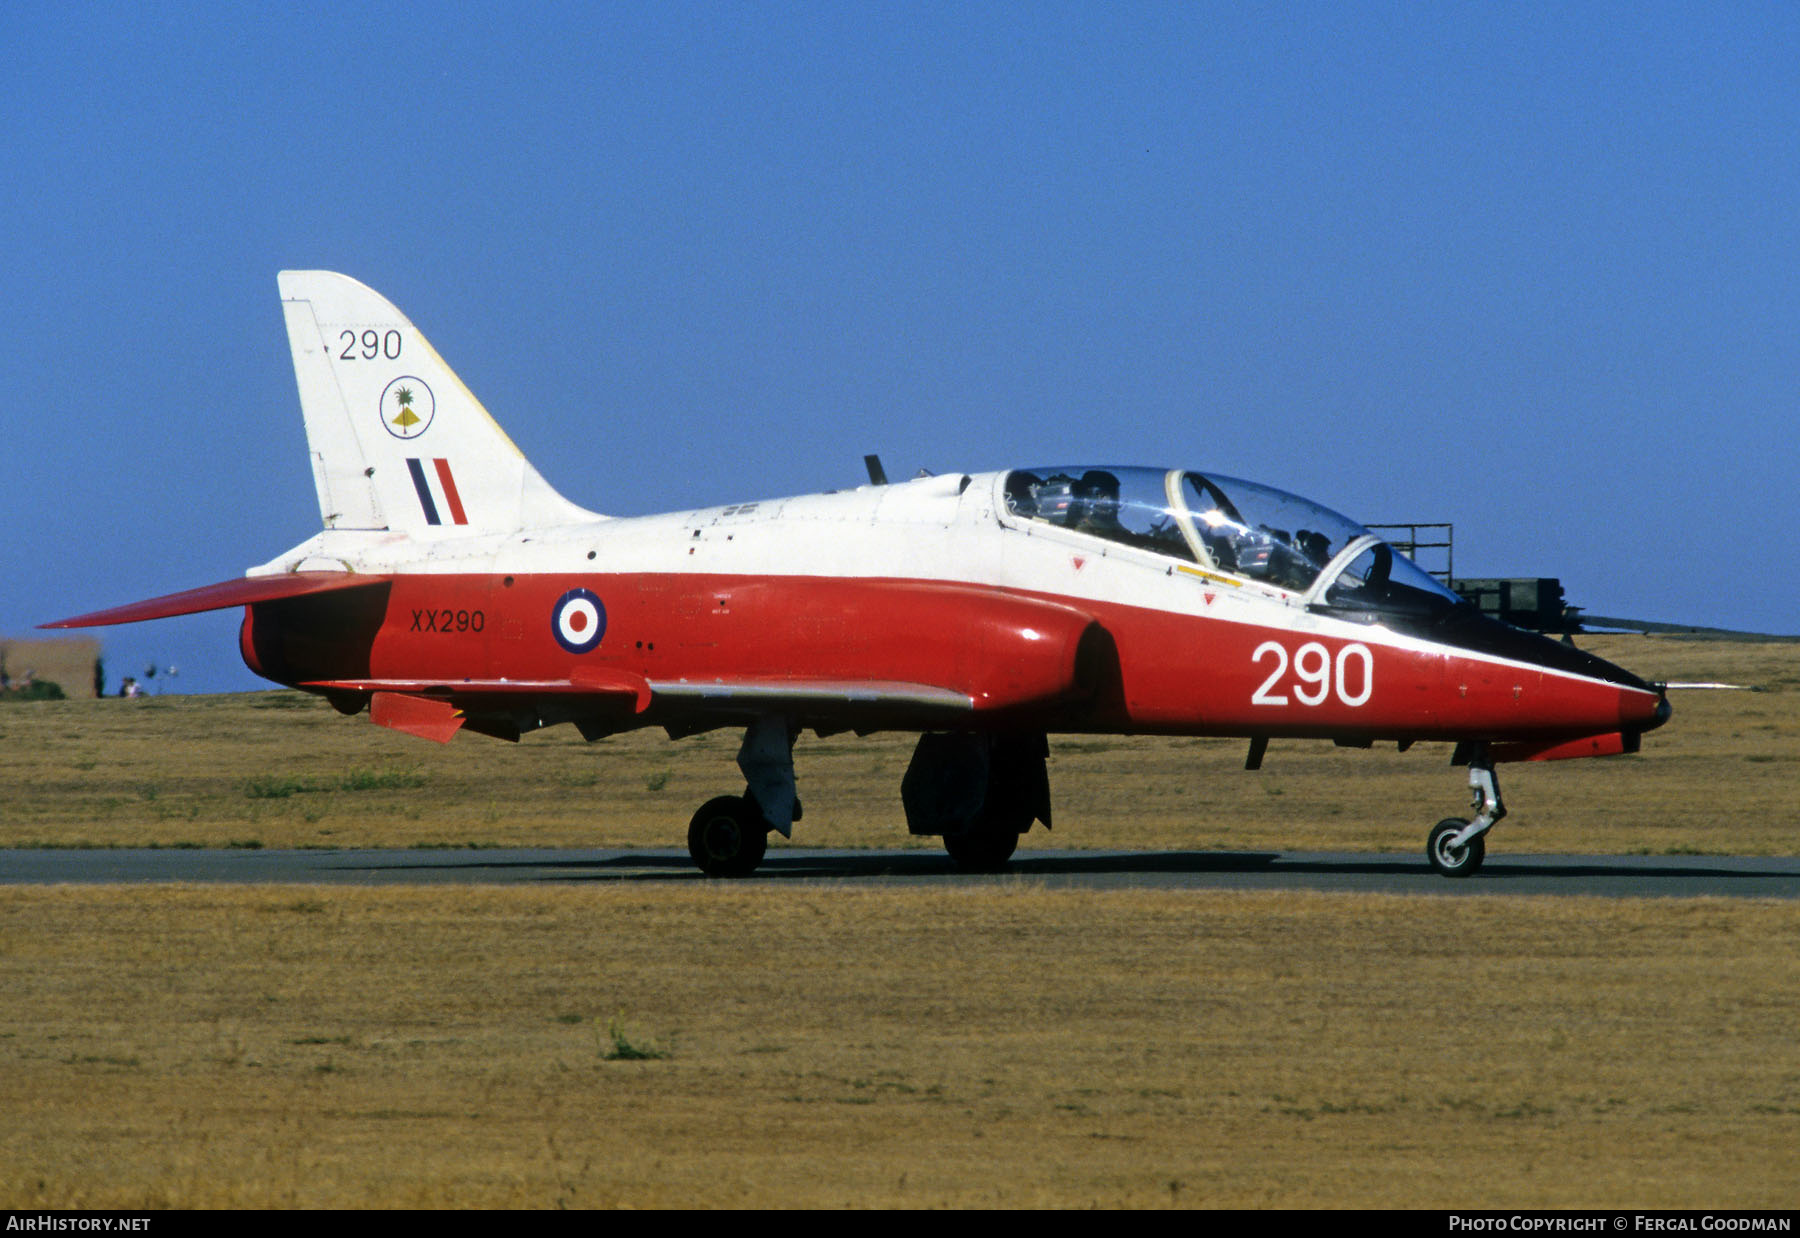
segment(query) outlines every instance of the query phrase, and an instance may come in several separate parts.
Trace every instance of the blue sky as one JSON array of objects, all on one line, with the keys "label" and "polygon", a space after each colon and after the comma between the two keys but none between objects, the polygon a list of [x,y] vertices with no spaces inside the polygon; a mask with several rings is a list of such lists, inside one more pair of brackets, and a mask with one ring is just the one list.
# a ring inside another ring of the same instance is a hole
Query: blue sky
[{"label": "blue sky", "polygon": [[[234,576],[311,534],[318,521],[275,284],[282,267],[340,269],[384,292],[415,321],[555,486],[597,511],[636,514],[857,484],[864,452],[880,452],[893,475],[1082,459],[1209,467],[1297,491],[1365,521],[1454,520],[1462,575],[1554,575],[1591,611],[1792,632],[1800,540],[1788,527],[1797,460],[1792,424],[1800,363],[1800,8],[1790,5],[629,4],[256,6],[11,3],[0,16],[0,439],[5,467],[0,635],[25,635],[36,622]],[[257,687],[236,659],[236,613],[103,631],[111,676],[174,662],[188,692]]]}]

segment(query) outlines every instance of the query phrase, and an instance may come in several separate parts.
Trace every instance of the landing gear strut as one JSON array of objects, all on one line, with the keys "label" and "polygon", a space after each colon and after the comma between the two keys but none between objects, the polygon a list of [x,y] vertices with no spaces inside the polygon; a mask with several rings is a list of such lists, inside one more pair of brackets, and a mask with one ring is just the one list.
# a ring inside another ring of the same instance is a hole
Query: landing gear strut
[{"label": "landing gear strut", "polygon": [[1469,877],[1480,868],[1485,858],[1485,833],[1506,815],[1492,761],[1486,743],[1477,743],[1471,747],[1469,759],[1469,781],[1472,792],[1472,809],[1477,813],[1473,821],[1463,818],[1445,818],[1430,831],[1425,852],[1433,868],[1442,876],[1453,878]]}]

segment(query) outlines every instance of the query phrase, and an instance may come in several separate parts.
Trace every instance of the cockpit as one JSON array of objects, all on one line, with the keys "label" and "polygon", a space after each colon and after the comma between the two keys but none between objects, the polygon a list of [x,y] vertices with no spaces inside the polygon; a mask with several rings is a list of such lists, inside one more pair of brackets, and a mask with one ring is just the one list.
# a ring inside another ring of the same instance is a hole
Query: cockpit
[{"label": "cockpit", "polygon": [[1456,595],[1364,527],[1311,501],[1256,483],[1212,473],[1130,467],[1076,467],[1013,470],[1004,480],[1005,510],[1018,521],[1047,525],[1179,561],[1188,570],[1259,584],[1281,592],[1291,602],[1342,612],[1432,612],[1459,601]]}]

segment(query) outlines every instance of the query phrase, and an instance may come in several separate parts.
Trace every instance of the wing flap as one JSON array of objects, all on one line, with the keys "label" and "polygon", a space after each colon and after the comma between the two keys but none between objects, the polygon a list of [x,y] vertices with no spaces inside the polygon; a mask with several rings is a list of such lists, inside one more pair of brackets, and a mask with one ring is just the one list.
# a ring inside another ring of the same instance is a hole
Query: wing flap
[{"label": "wing flap", "polygon": [[895,681],[789,679],[783,678],[706,679],[652,680],[649,685],[658,698],[730,705],[886,705],[956,713],[973,712],[975,702],[968,694],[932,685]]},{"label": "wing flap", "polygon": [[843,710],[885,707],[894,714],[925,721],[950,721],[973,712],[975,703],[970,695],[928,684],[887,681],[756,678],[652,680],[623,669],[579,670],[569,679],[340,679],[305,682],[300,687],[329,692],[366,692],[378,697],[404,696],[464,710],[527,704],[534,698],[631,698],[635,713],[683,714],[750,716],[772,713],[791,713],[802,716],[831,715]]},{"label": "wing flap", "polygon": [[333,591],[374,587],[392,581],[390,576],[328,571],[287,573],[276,575],[239,578],[40,625],[47,629],[106,626],[179,616]]},{"label": "wing flap", "polygon": [[472,703],[539,697],[628,696],[641,703],[638,712],[650,702],[650,688],[644,678],[627,672],[607,673],[586,672],[569,679],[419,679],[377,678],[304,681],[298,687],[322,691],[409,695],[443,701],[454,698]]}]

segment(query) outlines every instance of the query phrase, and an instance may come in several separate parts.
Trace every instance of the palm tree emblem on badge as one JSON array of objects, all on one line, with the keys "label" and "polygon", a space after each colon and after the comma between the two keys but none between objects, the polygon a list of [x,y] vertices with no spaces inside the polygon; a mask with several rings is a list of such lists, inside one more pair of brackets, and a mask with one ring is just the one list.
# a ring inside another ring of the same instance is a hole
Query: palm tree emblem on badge
[{"label": "palm tree emblem on badge", "polygon": [[413,439],[423,434],[431,422],[435,412],[435,401],[430,389],[417,377],[405,376],[392,381],[383,392],[380,404],[383,423],[390,434],[402,439]]}]

